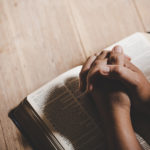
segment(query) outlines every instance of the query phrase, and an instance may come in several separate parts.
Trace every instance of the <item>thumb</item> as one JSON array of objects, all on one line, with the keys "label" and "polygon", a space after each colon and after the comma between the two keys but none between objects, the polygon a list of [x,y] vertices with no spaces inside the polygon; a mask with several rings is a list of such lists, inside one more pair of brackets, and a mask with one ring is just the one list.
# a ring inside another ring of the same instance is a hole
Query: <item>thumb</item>
[{"label": "thumb", "polygon": [[108,65],[110,69],[108,76],[109,77],[113,78],[114,79],[119,80],[125,84],[129,86],[136,86],[138,81],[138,74],[135,72],[131,70],[130,69],[123,66],[117,65]]},{"label": "thumb", "polygon": [[120,46],[116,46],[114,47],[113,47],[112,51],[110,53],[109,57],[108,62],[113,65],[122,65],[123,67],[124,63],[124,57],[123,48]]}]

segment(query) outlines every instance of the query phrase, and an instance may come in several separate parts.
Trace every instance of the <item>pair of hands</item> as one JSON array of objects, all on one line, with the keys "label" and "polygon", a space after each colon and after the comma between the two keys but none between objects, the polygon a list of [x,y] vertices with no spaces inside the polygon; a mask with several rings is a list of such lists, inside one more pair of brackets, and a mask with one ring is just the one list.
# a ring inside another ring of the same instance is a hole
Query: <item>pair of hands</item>
[{"label": "pair of hands", "polygon": [[150,84],[141,71],[135,66],[130,62],[130,58],[123,54],[123,50],[120,46],[116,46],[110,51],[103,51],[92,56],[88,58],[84,65],[83,65],[82,69],[80,73],[80,91],[87,91],[92,97],[95,102],[98,109],[100,115],[104,122],[106,134],[107,142],[108,149],[113,150],[143,150],[136,138],[132,125],[130,115],[130,109],[131,105],[140,110],[146,110],[146,106],[149,113],[150,99]]},{"label": "pair of hands", "polygon": [[123,53],[123,49],[119,46],[115,46],[112,50],[113,51],[103,51],[94,55],[89,57],[83,66],[81,71],[80,74],[80,90],[83,91],[87,90],[92,96],[92,97],[96,104],[101,115],[105,117],[106,115],[110,115],[118,110],[121,111],[130,112],[131,101],[136,108],[142,110],[141,106],[147,105],[145,104],[150,101],[150,84],[141,71],[135,66],[130,62],[130,58]]}]

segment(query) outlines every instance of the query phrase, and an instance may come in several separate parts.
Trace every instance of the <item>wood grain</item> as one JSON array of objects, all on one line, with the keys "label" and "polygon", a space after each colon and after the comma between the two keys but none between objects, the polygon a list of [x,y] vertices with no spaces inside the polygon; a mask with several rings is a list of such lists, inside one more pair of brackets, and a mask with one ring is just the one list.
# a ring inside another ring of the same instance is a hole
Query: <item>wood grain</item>
[{"label": "wood grain", "polygon": [[4,139],[4,135],[2,126],[1,125],[1,121],[0,124],[0,148],[1,150],[5,149],[7,145],[6,144]]},{"label": "wood grain", "polygon": [[102,49],[127,36],[135,32],[140,31],[144,31],[143,27],[133,3],[131,0],[114,0],[116,1],[108,0],[103,1],[97,0],[83,0],[85,1],[77,0],[70,0],[70,6],[72,10],[72,14],[74,18],[82,43],[87,55],[88,56],[97,51]]},{"label": "wood grain", "polygon": [[150,32],[150,0],[133,0],[135,4],[135,6],[139,15],[139,16],[141,20],[141,22],[142,22],[146,32]]},{"label": "wood grain", "polygon": [[16,150],[31,149],[24,141],[13,124],[8,117],[8,112],[22,100],[25,96],[33,91],[39,87],[43,84],[55,77],[59,74],[73,67],[82,63],[85,59],[85,57],[80,44],[80,40],[73,25],[73,23],[69,15],[68,8],[65,1],[57,0],[58,1],[52,0],[39,0],[35,1],[13,0],[12,1],[6,0],[0,0],[0,11],[3,13],[0,13],[0,82],[0,97],[1,101],[0,110],[0,132],[2,129],[3,133],[0,137],[0,145],[2,148],[2,150],[8,149],[9,150]]}]

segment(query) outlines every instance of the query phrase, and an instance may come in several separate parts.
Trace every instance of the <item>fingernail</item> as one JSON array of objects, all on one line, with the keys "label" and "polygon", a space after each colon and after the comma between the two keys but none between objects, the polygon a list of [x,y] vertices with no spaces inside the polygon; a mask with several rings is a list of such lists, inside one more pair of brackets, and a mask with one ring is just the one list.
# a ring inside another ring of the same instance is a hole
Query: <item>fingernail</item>
[{"label": "fingernail", "polygon": [[106,73],[108,73],[110,70],[110,68],[106,66],[102,68],[102,71]]},{"label": "fingernail", "polygon": [[117,45],[114,49],[114,52],[118,53],[122,53],[122,47],[118,46]]}]

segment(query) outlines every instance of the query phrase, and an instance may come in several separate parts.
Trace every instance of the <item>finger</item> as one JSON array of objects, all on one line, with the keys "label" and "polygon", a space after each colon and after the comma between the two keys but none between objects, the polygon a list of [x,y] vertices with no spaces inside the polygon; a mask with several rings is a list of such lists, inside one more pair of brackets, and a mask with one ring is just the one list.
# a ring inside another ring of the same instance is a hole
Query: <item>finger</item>
[{"label": "finger", "polygon": [[101,71],[100,66],[104,66],[105,65],[106,67],[107,62],[107,58],[109,53],[111,52],[109,51],[103,50],[105,51],[103,51],[100,53],[92,64],[92,66],[88,74],[86,82],[87,84],[86,88],[88,92],[90,90],[91,91],[93,86],[92,83],[92,79],[94,75],[98,72],[98,68],[100,73]]},{"label": "finger", "polygon": [[92,67],[88,73],[87,78],[87,88],[86,86],[87,91],[92,91],[93,89],[92,80],[94,76],[98,73],[100,75],[104,75],[102,76],[107,75],[108,75],[108,74],[110,70],[110,68],[106,65],[97,64],[96,66]]},{"label": "finger", "polygon": [[106,58],[107,56],[108,58],[108,56],[110,52],[110,51],[103,50],[99,55],[100,56],[97,56],[96,60],[102,60]]},{"label": "finger", "polygon": [[125,58],[130,61],[131,61],[131,57],[125,54],[124,53]]},{"label": "finger", "polygon": [[107,51],[105,50],[101,52],[97,57],[93,63],[92,66],[102,65],[106,65],[107,63],[108,56],[110,52],[111,51]]},{"label": "finger", "polygon": [[138,81],[138,74],[130,69],[126,67],[118,65],[109,65],[107,66],[111,69],[110,70],[108,77],[113,77],[111,78],[117,79],[121,81],[130,87],[131,86],[136,86]]},{"label": "finger", "polygon": [[124,56],[124,65],[125,67],[127,63],[131,61],[129,60],[128,57],[127,58],[125,54]]},{"label": "finger", "polygon": [[107,70],[108,70],[107,66],[105,69],[104,65],[105,67],[107,63],[107,59],[109,58],[107,58],[110,52],[111,51],[107,51],[105,50],[101,52],[97,57],[93,63],[91,68],[88,74],[86,82],[87,82],[87,86],[86,88],[88,92],[90,90],[91,91],[93,86],[92,83],[92,79],[94,75],[98,72],[101,74],[108,72]]},{"label": "finger", "polygon": [[86,86],[86,91],[88,92],[93,90],[93,86],[91,80],[92,78],[96,73],[98,69],[96,67],[92,67],[88,73],[86,80],[87,85]]},{"label": "finger", "polygon": [[123,67],[124,63],[124,57],[123,50],[121,46],[115,46],[110,53],[110,55],[108,61],[109,64],[120,65],[122,65]]},{"label": "finger", "polygon": [[[127,64],[126,62],[131,61],[131,59],[128,55],[124,54],[124,58],[123,55],[119,56],[121,55],[117,52],[115,52],[115,48],[118,48],[118,46],[115,46],[112,50],[112,52],[110,52],[108,63],[109,64],[121,64],[119,62],[121,61],[123,65],[124,62],[124,67],[126,63]],[[122,51],[123,53],[123,50],[121,50]],[[122,47],[120,48],[122,49]],[[113,52],[114,50],[114,54]]]},{"label": "finger", "polygon": [[[129,66],[128,62],[129,64],[131,59],[130,60],[128,56],[124,54],[124,57],[120,57],[120,55],[116,55],[112,57],[114,58],[109,59],[111,58],[108,59],[108,64],[120,64],[118,63],[120,59],[121,61],[122,59],[122,63],[124,64],[124,66],[128,67]],[[110,51],[110,56],[109,57],[112,55]],[[124,59],[124,63],[123,61]]]},{"label": "finger", "polygon": [[125,61],[125,62],[124,66],[130,69],[135,72],[141,72],[136,66],[129,61]]},{"label": "finger", "polygon": [[97,54],[90,56],[86,61],[82,67],[81,71],[79,75],[79,89],[82,91],[84,91],[86,87],[86,77],[90,68],[92,64],[96,58]]}]

